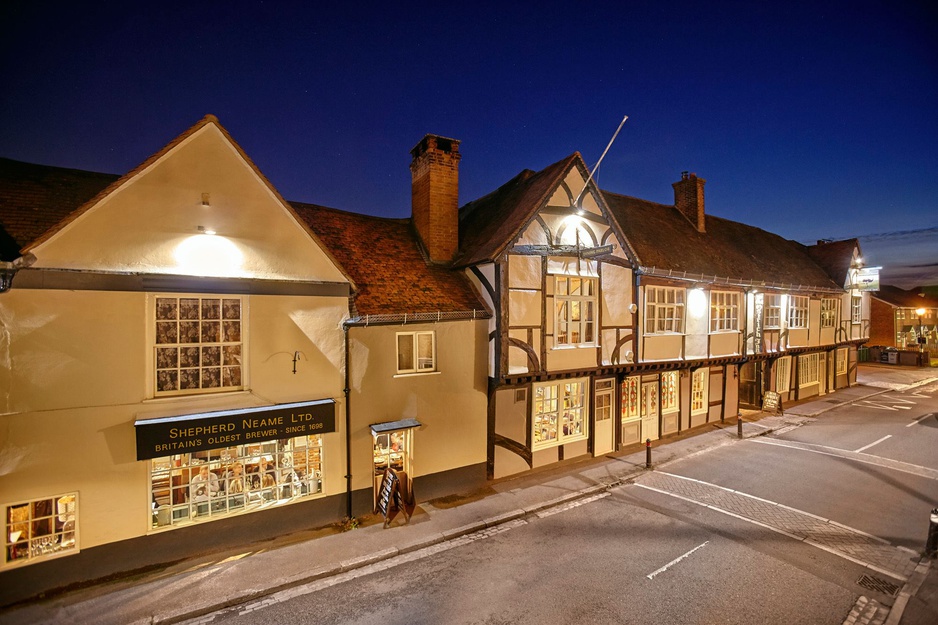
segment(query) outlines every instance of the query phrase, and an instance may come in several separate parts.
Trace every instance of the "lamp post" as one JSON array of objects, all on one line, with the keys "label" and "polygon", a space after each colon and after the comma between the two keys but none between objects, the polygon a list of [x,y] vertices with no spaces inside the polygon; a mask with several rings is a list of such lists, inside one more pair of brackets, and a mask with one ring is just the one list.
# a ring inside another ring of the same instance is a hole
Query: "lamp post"
[{"label": "lamp post", "polygon": [[926,311],[924,307],[916,309],[915,311],[918,317],[919,327],[918,340],[920,351],[924,351],[924,345],[925,343],[922,326],[922,319]]}]

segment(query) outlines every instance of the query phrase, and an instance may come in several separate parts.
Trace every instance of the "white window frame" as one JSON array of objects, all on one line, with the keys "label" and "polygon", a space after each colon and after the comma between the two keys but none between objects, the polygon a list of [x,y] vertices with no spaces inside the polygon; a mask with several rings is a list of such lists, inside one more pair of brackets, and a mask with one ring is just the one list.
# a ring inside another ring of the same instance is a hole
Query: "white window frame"
[{"label": "white window frame", "polygon": [[[152,366],[150,380],[152,397],[162,397],[205,394],[238,391],[248,387],[246,358],[248,353],[247,318],[247,298],[239,295],[159,293],[150,299],[148,340],[151,352],[148,368]],[[182,300],[198,300],[198,318],[181,316],[181,304]],[[212,319],[202,318],[205,311],[203,304],[211,300],[219,300],[219,317]],[[160,308],[163,300],[169,302],[175,299],[176,319],[169,319]],[[184,372],[197,372],[198,385],[182,389]],[[216,318],[218,323],[216,340],[203,340],[207,327],[215,324]],[[196,341],[182,336],[184,324],[193,324],[191,328],[199,333]],[[229,302],[237,302],[239,316],[226,318]],[[206,359],[217,348],[217,361],[209,365],[204,364]],[[217,369],[218,386],[206,385],[211,383],[212,371]],[[160,328],[162,324],[176,328],[167,334]],[[175,389],[159,390],[169,385],[175,376]],[[225,384],[226,378],[230,381],[237,375],[236,383]],[[171,337],[175,331],[175,342],[166,340]],[[176,349],[175,360],[171,354]],[[186,363],[186,353],[191,355]]]},{"label": "white window frame", "polygon": [[851,296],[851,320],[852,324],[860,324],[862,321],[862,296]]},{"label": "white window frame", "polygon": [[725,332],[731,332],[738,331],[739,325],[739,293],[731,291],[712,291],[710,294],[710,333]]},{"label": "white window frame", "polygon": [[847,373],[848,357],[848,348],[838,348],[836,351],[836,375],[842,375]]},{"label": "white window frame", "polygon": [[[433,373],[437,371],[437,365],[435,331],[425,331],[399,332],[395,334],[396,356],[396,370],[398,375],[407,375],[427,373]],[[430,356],[421,355],[420,348],[423,342],[430,340]],[[410,367],[406,366],[407,362],[401,360],[406,354],[409,358]]]},{"label": "white window frame", "polygon": [[673,287],[645,286],[645,335],[684,334],[685,303],[686,299],[685,289]]},{"label": "white window frame", "polygon": [[820,328],[832,328],[836,327],[838,298],[821,298],[820,321]]},{"label": "white window frame", "polygon": [[709,369],[705,367],[694,370],[692,375],[691,390],[691,414],[694,415],[706,413],[709,409]]},{"label": "white window frame", "polygon": [[[598,279],[591,277],[564,275],[556,275],[554,287],[555,327],[555,345],[559,347],[595,347],[597,343],[597,301]],[[574,340],[575,336],[581,340]]]},{"label": "white window frame", "polygon": [[[3,555],[0,565],[0,569],[13,568],[68,555],[78,554],[79,550],[78,504],[79,499],[77,490],[51,496],[0,504],[4,521],[3,534],[4,538]],[[27,515],[25,520],[11,520],[11,508],[25,508]],[[37,515],[36,506],[42,502],[50,502],[55,508],[47,514]],[[48,532],[40,534],[36,531],[36,524],[44,522],[51,525]],[[25,542],[26,549],[21,557],[11,558],[11,554],[14,547],[19,551]]]},{"label": "white window frame", "polygon": [[776,360],[776,392],[781,393],[788,393],[791,389],[791,356],[784,356]]},{"label": "white window frame", "polygon": [[804,329],[808,327],[809,302],[809,296],[789,296],[788,321],[788,327],[791,329]]},{"label": "white window frame", "polygon": [[[532,451],[549,448],[587,439],[589,434],[589,378],[579,378],[578,379],[560,380],[534,384],[532,392],[533,396],[531,417],[532,437]],[[573,417],[572,423],[579,422],[581,431],[564,432],[564,419],[567,414]]]},{"label": "white window frame", "polygon": [[782,309],[782,296],[779,294],[765,294],[764,299],[764,329],[780,329],[782,317],[781,313]]},{"label": "white window frame", "polygon": [[815,385],[819,382],[819,353],[813,353],[811,354],[803,354],[799,356],[798,368],[799,380],[799,388]]}]

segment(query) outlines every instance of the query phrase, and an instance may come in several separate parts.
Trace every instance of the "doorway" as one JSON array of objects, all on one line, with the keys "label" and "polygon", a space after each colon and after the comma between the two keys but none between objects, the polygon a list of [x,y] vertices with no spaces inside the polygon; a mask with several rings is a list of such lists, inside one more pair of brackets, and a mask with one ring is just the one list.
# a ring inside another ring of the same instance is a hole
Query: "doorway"
[{"label": "doorway", "polygon": [[641,404],[642,440],[657,440],[659,437],[659,408],[658,381],[652,382],[643,382],[641,389]]},{"label": "doorway", "polygon": [[593,456],[599,456],[613,451],[615,443],[615,429],[613,423],[613,415],[615,379],[608,379],[595,381],[594,396],[595,418],[594,433]]}]

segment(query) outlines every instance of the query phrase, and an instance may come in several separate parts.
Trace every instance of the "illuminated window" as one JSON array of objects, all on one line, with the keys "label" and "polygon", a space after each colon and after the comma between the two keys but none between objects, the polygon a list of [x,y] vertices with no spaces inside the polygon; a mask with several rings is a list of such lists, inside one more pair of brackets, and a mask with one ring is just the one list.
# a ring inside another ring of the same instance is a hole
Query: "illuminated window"
[{"label": "illuminated window", "polygon": [[862,298],[858,296],[853,296],[851,299],[851,320],[853,324],[857,324],[861,323],[862,319]]},{"label": "illuminated window", "polygon": [[738,330],[739,318],[739,294],[735,292],[712,291],[710,295],[710,332],[730,331],[734,331]]},{"label": "illuminated window", "polygon": [[645,334],[661,334],[682,333],[684,328],[684,289],[665,287],[645,287]]},{"label": "illuminated window", "polygon": [[789,328],[796,329],[808,328],[808,316],[809,298],[806,296],[792,296],[790,299],[788,314],[788,322]]},{"label": "illuminated window", "polygon": [[802,387],[812,385],[818,383],[818,376],[819,354],[808,354],[799,356],[798,368],[799,386]]},{"label": "illuminated window", "polygon": [[155,317],[155,389],[158,394],[175,394],[238,389],[242,387],[242,302],[240,298],[222,297],[169,297],[161,296],[156,298]]},{"label": "illuminated window", "polygon": [[596,280],[592,278],[584,278],[573,276],[557,276],[555,288],[556,328],[556,346],[596,345],[595,325],[596,295]]},{"label": "illuminated window", "polygon": [[535,384],[533,392],[533,449],[540,449],[586,439],[588,426],[586,396],[586,389],[589,382],[585,379],[553,383]]},{"label": "illuminated window", "polygon": [[662,413],[676,412],[679,407],[679,374],[676,370],[671,372],[666,372],[661,374],[661,405]]},{"label": "illuminated window", "polygon": [[397,348],[398,358],[397,370],[398,374],[429,372],[436,371],[435,354],[435,333],[431,331],[418,332],[397,333]]},{"label": "illuminated window", "polygon": [[709,374],[709,370],[705,368],[694,370],[692,378],[691,401],[691,410],[692,414],[698,414],[706,412],[708,408]]},{"label": "illuminated window", "polygon": [[637,418],[640,414],[639,409],[640,405],[639,390],[639,377],[626,377],[621,384],[621,391],[620,402],[622,419]]},{"label": "illuminated window", "polygon": [[787,393],[790,389],[790,381],[791,359],[789,355],[776,360],[776,391],[780,393]]},{"label": "illuminated window", "polygon": [[821,301],[821,307],[820,320],[822,328],[831,328],[835,327],[837,318],[837,299],[833,298],[823,298]]},{"label": "illuminated window", "polygon": [[76,536],[77,528],[77,510],[78,494],[73,492],[51,497],[3,505],[5,524],[4,533],[5,539],[4,564],[25,564],[78,551]]},{"label": "illuminated window", "polygon": [[764,328],[778,329],[781,325],[781,295],[764,295]]}]

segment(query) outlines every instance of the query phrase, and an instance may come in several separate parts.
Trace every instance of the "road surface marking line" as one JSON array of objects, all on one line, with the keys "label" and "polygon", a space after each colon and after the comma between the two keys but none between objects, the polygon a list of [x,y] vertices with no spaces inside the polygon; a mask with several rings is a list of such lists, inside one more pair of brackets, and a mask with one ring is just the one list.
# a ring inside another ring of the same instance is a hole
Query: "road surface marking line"
[{"label": "road surface marking line", "polygon": [[794,442],[768,439],[748,439],[747,442],[771,445],[818,454],[850,459],[859,462],[899,471],[928,479],[938,479],[938,471],[931,468],[867,454],[860,454],[866,458],[854,456],[855,452],[848,450],[804,443],[792,443]]},{"label": "road surface marking line", "polygon": [[929,417],[934,416],[934,413],[928,413],[926,414],[921,416],[915,419],[904,427],[910,427],[914,425],[918,424],[925,419]]},{"label": "road surface marking line", "polygon": [[855,450],[855,453],[860,453],[882,442],[887,440],[893,436],[891,435],[886,435],[876,441],[865,446]]},{"label": "road surface marking line", "polygon": [[803,542],[812,546],[818,548],[831,554],[855,563],[864,567],[878,572],[901,581],[907,581],[907,578],[901,575],[869,563],[854,557],[846,553],[816,542],[810,539],[805,539]]},{"label": "road surface marking line", "polygon": [[644,489],[649,490],[688,502],[703,507],[709,507],[709,505],[705,503],[689,498],[667,491],[639,483],[636,482],[634,485]]},{"label": "road surface marking line", "polygon": [[674,565],[688,557],[696,551],[707,545],[710,541],[708,540],[668,563],[645,577],[652,580],[657,575],[667,570]]}]

